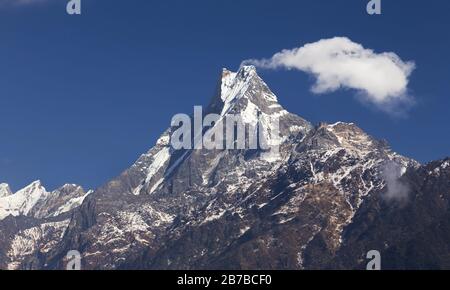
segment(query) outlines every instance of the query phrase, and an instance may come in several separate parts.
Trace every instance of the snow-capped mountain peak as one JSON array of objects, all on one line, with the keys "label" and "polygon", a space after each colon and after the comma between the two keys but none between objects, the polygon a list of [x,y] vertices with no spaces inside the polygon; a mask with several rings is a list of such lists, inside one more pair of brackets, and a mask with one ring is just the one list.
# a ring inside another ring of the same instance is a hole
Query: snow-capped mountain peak
[{"label": "snow-capped mountain peak", "polygon": [[[276,96],[258,74],[254,66],[243,66],[236,73],[224,68],[221,73],[216,94],[203,114],[217,113],[223,121],[230,116],[238,116],[243,124],[255,127],[258,123],[262,125],[263,142],[269,145],[277,145],[291,137],[305,134],[314,127],[302,118],[287,111],[279,104]],[[174,172],[178,165],[190,155],[193,151],[175,152],[169,147],[171,130],[169,127],[161,136],[156,145],[147,153],[142,155],[130,169],[121,175],[126,178],[133,176],[127,183],[127,191],[139,196],[142,192],[154,193],[165,180],[167,176]],[[267,161],[271,162],[280,160],[277,155],[268,153],[261,157]],[[109,192],[124,191],[122,187],[116,188],[115,184],[109,184]],[[213,131],[220,125],[216,124],[209,130]],[[253,130],[248,126],[246,130]]]},{"label": "snow-capped mountain peak", "polygon": [[[279,110],[282,109],[278,102],[277,98],[273,92],[268,87],[262,79],[258,75],[254,66],[244,66],[240,68],[238,72],[232,72],[227,69],[223,69],[220,87],[220,91],[219,95],[221,100],[223,103],[221,114],[223,116],[230,112],[233,107],[239,107],[238,103],[246,102],[251,103],[251,106],[255,107],[259,110],[267,113],[271,109],[275,108]],[[245,106],[240,109],[244,110]]]},{"label": "snow-capped mountain peak", "polygon": [[216,98],[214,98],[206,112],[217,112],[223,117],[230,115],[240,115],[244,123],[254,125],[261,121],[265,127],[275,121],[279,122],[281,136],[287,137],[293,134],[300,132],[304,134],[314,127],[310,123],[298,116],[290,113],[279,103],[276,95],[271,91],[269,87],[258,74],[255,66],[242,66],[237,72],[233,72],[227,69],[223,69],[218,92]]}]

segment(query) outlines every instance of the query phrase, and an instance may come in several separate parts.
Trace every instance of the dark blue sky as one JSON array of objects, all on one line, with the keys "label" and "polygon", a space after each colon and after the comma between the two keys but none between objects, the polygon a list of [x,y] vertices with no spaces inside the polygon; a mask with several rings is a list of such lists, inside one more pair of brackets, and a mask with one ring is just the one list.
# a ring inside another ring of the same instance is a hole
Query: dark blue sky
[{"label": "dark blue sky", "polygon": [[213,94],[221,67],[236,70],[243,59],[269,57],[282,49],[295,47],[324,38],[345,36],[377,52],[394,51],[404,60],[414,60],[417,66],[411,77],[409,87],[417,102],[403,118],[392,117],[356,100],[353,91],[346,90],[318,96],[309,92],[314,80],[306,74],[296,71],[263,71],[259,72],[279,98],[281,104],[290,111],[300,115],[314,123],[344,121],[354,122],[375,137],[387,139],[395,151],[423,162],[448,156],[450,145],[449,125],[450,59],[450,2],[439,0],[424,1],[382,0],[383,16],[368,16],[365,11],[366,0],[279,1],[247,0],[236,1],[194,0],[167,1],[131,0],[83,0],[83,16],[68,16],[65,12],[66,0],[48,0],[47,3],[0,8],[0,182],[8,182],[16,190],[34,180],[41,179],[49,190],[68,182],[81,184],[87,188],[95,188],[121,172],[152,146],[160,133],[168,126],[172,116],[179,112],[191,113],[194,105],[206,105]]}]

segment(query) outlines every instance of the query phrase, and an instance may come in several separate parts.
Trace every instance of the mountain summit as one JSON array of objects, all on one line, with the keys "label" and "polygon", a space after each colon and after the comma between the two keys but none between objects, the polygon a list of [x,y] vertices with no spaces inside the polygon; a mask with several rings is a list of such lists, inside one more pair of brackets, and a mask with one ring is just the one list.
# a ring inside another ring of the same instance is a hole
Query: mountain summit
[{"label": "mountain summit", "polygon": [[[175,128],[169,126],[152,148],[119,176],[85,197],[80,207],[70,208],[71,218],[52,218],[45,209],[32,220],[25,220],[21,212],[4,220],[0,225],[0,230],[12,238],[1,241],[0,267],[14,269],[61,269],[65,267],[65,255],[72,250],[80,250],[84,269],[286,269],[363,268],[366,252],[375,248],[392,259],[385,267],[437,268],[450,266],[450,259],[442,258],[435,264],[423,264],[408,253],[412,242],[417,241],[415,249],[425,256],[435,252],[432,247],[420,242],[425,233],[415,229],[413,234],[401,231],[402,227],[429,229],[435,238],[429,245],[439,245],[442,241],[441,232],[450,233],[448,221],[449,187],[449,160],[439,161],[423,166],[392,151],[386,143],[375,139],[354,124],[342,123],[313,125],[302,118],[287,111],[278,103],[278,99],[252,66],[243,66],[238,72],[222,71],[216,93],[204,113],[216,113],[223,118],[238,114],[246,124],[261,123],[268,134],[275,132],[270,126],[272,120],[279,119],[280,151],[276,158],[261,150],[245,149],[222,150],[194,149],[174,150],[169,143]],[[396,199],[394,183],[408,189],[406,199]],[[23,225],[19,232],[13,230],[12,225],[20,219]],[[387,172],[393,163],[397,172]],[[61,190],[76,191],[75,186]],[[4,197],[9,192],[3,187]]]}]

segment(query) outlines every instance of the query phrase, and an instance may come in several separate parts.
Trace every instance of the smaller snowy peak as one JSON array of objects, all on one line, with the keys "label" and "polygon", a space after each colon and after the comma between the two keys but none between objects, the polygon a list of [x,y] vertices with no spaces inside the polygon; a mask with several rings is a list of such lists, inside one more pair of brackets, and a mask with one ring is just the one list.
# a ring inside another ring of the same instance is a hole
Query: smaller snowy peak
[{"label": "smaller snowy peak", "polygon": [[87,195],[92,192],[85,193],[82,187],[74,184],[67,184],[51,192],[48,192],[39,180],[12,194],[0,196],[0,220],[2,220],[9,216],[25,216],[37,218],[44,218],[61,214],[71,210],[79,206]]},{"label": "smaller snowy peak", "polygon": [[330,155],[341,154],[346,154],[348,158],[366,159],[370,158],[382,162],[394,162],[405,168],[416,167],[419,165],[415,160],[404,157],[392,151],[387,141],[375,139],[353,123],[348,123],[340,122],[330,125],[323,122],[316,126],[302,141],[296,149],[297,152],[302,152],[310,150],[320,152],[326,152],[327,159]]},{"label": "smaller snowy peak", "polygon": [[82,187],[78,185],[74,184],[66,184],[61,187],[49,193],[38,201],[29,212],[28,215],[37,218],[44,218],[57,216],[64,213],[68,212],[77,207],[81,205],[84,200],[91,192],[86,193]]},{"label": "smaller snowy peak", "polygon": [[379,146],[379,142],[378,142],[353,123],[340,122],[330,125],[322,124],[326,129],[334,134],[338,140],[340,145],[345,148],[351,151],[359,151],[359,153],[367,154],[374,150],[374,148]]},{"label": "smaller snowy peak", "polygon": [[16,192],[13,196],[21,196],[25,197],[27,194],[30,198],[32,196],[36,197],[40,197],[49,194],[46,190],[41,181],[39,180],[32,182],[31,184],[20,190]]},{"label": "smaller snowy peak", "polygon": [[1,183],[0,186],[0,198],[5,197],[12,195],[12,193],[8,184],[4,183]]},{"label": "smaller snowy peak", "polygon": [[299,146],[298,150],[327,150],[331,152],[339,151],[343,149],[348,153],[356,157],[364,157],[374,152],[388,152],[389,148],[387,144],[373,138],[358,127],[352,123],[348,123],[340,122],[330,125],[324,122],[317,124],[314,130],[312,130]]},{"label": "smaller snowy peak", "polygon": [[20,190],[14,194],[1,198],[0,199],[0,221],[10,215],[14,216],[27,215],[39,201],[46,198],[50,194],[42,185],[41,181],[35,181],[26,187]]}]

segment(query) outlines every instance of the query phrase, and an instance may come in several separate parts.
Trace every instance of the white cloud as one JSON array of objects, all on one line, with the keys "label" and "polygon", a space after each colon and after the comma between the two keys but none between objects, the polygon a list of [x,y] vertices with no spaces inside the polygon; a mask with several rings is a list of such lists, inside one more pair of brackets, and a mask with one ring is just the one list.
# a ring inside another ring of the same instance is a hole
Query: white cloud
[{"label": "white cloud", "polygon": [[392,52],[376,53],[372,50],[364,48],[361,44],[356,43],[345,37],[336,37],[329,39],[324,39],[317,42],[307,44],[302,47],[281,51],[269,59],[255,60],[255,59],[244,61],[243,64],[252,64],[258,67],[270,69],[283,68],[300,70],[311,74],[316,77],[316,82],[312,88],[312,92],[318,94],[336,91],[341,88],[348,88],[357,90],[364,99],[386,111],[392,111],[392,108],[400,103],[411,102],[411,97],[407,94],[408,89],[409,77],[415,67],[414,62],[403,62],[399,56]]}]

